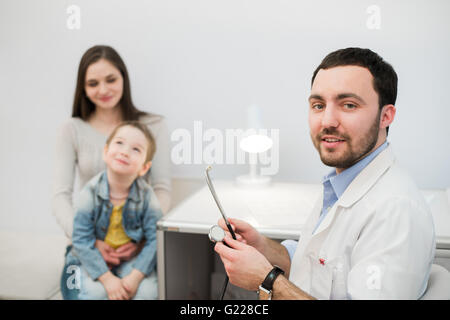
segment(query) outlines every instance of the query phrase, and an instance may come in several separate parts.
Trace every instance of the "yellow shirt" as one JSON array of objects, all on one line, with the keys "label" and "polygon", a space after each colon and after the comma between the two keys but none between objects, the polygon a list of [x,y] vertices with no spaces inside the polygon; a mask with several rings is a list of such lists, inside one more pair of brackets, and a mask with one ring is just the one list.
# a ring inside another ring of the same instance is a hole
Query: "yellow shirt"
[{"label": "yellow shirt", "polygon": [[116,249],[121,246],[131,241],[131,237],[130,239],[125,232],[122,222],[122,213],[124,204],[118,206],[114,206],[110,217],[110,221],[106,236],[104,241],[113,248]]}]

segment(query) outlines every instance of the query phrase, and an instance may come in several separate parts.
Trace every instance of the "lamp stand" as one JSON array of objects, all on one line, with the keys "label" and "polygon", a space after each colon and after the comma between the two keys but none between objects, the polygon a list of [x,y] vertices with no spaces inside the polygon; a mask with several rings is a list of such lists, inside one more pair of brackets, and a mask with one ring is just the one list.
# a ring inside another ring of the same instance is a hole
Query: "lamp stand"
[{"label": "lamp stand", "polygon": [[267,186],[271,183],[271,178],[268,176],[261,176],[258,172],[258,167],[256,163],[250,163],[250,171],[248,175],[242,175],[237,177],[236,180],[237,184],[241,186]]}]

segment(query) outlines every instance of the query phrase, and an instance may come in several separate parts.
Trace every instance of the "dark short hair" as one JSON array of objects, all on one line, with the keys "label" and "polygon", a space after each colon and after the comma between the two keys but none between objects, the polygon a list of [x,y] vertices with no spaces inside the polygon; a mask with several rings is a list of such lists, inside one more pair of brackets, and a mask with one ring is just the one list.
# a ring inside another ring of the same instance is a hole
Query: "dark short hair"
[{"label": "dark short hair", "polygon": [[[340,66],[347,66],[352,65],[367,68],[373,76],[373,86],[379,97],[379,106],[380,110],[386,105],[390,104],[395,105],[397,94],[397,88],[398,78],[396,73],[392,66],[376,53],[368,49],[350,47],[350,48],[341,49],[333,52],[327,55],[316,69],[313,74],[311,82],[311,86],[312,86],[316,76],[320,69],[327,69]],[[388,128],[386,128],[388,133]]]},{"label": "dark short hair", "polygon": [[109,136],[107,139],[106,144],[109,148],[109,145],[119,129],[125,126],[130,126],[135,128],[141,131],[144,135],[147,141],[148,145],[145,163],[146,161],[146,163],[152,160],[154,155],[156,151],[156,144],[155,139],[153,135],[146,125],[138,121],[123,121],[117,126]]},{"label": "dark short hair", "polygon": [[95,106],[86,95],[85,90],[86,72],[89,66],[101,59],[105,59],[115,66],[120,72],[123,78],[123,92],[119,103],[120,105],[123,120],[137,120],[146,113],[137,109],[132,102],[130,84],[129,78],[126,66],[119,54],[112,47],[103,45],[97,45],[88,49],[83,55],[79,65],[74,100],[72,111],[72,117],[77,117],[86,121],[95,110]]}]

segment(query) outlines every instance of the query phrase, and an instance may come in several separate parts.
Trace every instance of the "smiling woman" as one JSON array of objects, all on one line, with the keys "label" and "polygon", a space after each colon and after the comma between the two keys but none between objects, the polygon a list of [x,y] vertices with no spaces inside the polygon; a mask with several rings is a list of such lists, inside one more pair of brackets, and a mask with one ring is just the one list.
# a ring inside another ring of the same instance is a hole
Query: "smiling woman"
[{"label": "smiling woman", "polygon": [[113,108],[118,104],[123,92],[123,78],[118,69],[114,67],[114,65],[107,60],[102,59],[97,62],[90,65],[86,72],[86,83],[85,87],[86,95],[92,103],[102,108]]},{"label": "smiling woman", "polygon": [[[119,55],[113,48],[106,46],[94,46],[85,52],[80,61],[72,113],[72,117],[62,125],[57,135],[56,150],[57,157],[54,165],[52,208],[57,221],[64,231],[70,243],[73,227],[74,211],[72,199],[76,185],[75,195],[93,177],[105,169],[102,154],[107,138],[119,124],[125,121],[137,121],[145,125],[154,136],[157,151],[153,157],[152,168],[143,177],[152,187],[157,197],[163,212],[167,212],[170,206],[170,194],[171,190],[170,177],[169,136],[164,116],[143,112],[136,108],[132,102],[129,77],[125,64]],[[106,262],[111,265],[117,265],[122,261],[131,259],[138,253],[142,245],[130,243],[116,251],[114,257],[109,255],[102,242],[97,240],[96,245]],[[77,289],[68,290],[74,287],[69,281],[70,273],[68,267],[78,264],[77,260],[69,252],[66,256],[66,263],[61,280],[61,290],[65,299],[77,299]],[[69,244],[67,252],[72,248]]]},{"label": "smiling woman", "polygon": [[[92,114],[103,110],[97,110],[105,108],[115,112],[121,116],[125,120],[138,120],[140,116],[146,115],[146,113],[139,110],[133,105],[131,94],[129,76],[125,65],[123,61],[116,51],[112,48],[107,46],[95,46],[86,51],[81,60],[78,71],[77,83],[72,114],[73,117],[79,117],[85,120],[90,119]],[[106,99],[111,101],[102,101]]]}]

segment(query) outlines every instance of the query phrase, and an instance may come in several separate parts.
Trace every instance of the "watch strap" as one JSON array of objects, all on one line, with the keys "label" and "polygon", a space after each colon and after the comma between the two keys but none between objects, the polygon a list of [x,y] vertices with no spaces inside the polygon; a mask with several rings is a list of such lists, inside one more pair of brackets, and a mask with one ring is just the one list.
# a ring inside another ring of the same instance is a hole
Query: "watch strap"
[{"label": "watch strap", "polygon": [[268,274],[261,285],[263,288],[269,291],[271,291],[273,287],[273,283],[274,283],[276,278],[281,274],[284,274],[284,271],[279,267],[275,265],[271,271]]}]

